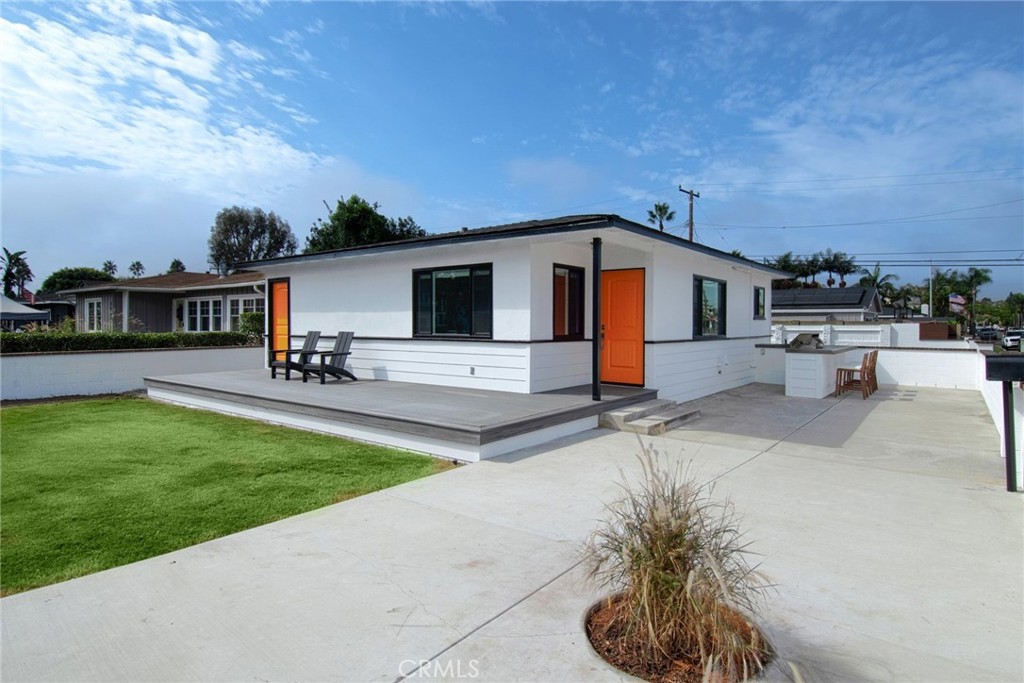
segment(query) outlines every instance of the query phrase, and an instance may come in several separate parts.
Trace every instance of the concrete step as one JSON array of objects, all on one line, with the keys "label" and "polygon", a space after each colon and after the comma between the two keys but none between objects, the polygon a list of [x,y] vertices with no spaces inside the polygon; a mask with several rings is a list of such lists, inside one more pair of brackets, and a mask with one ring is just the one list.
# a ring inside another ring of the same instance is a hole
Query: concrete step
[{"label": "concrete step", "polygon": [[691,407],[678,405],[673,408],[634,420],[625,423],[619,431],[628,431],[646,435],[658,434],[672,429],[687,421],[700,416],[700,410]]},{"label": "concrete step", "polygon": [[662,399],[653,399],[615,410],[602,413],[599,419],[599,426],[610,429],[624,431],[624,426],[631,421],[643,418],[656,413],[666,411],[677,405],[674,401]]}]

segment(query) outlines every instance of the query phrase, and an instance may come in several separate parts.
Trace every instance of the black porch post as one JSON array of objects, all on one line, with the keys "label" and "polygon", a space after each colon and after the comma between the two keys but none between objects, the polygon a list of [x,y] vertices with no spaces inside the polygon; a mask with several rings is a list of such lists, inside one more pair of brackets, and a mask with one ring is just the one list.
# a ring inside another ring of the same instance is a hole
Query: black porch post
[{"label": "black porch post", "polygon": [[1016,445],[1015,440],[1013,386],[1011,381],[1002,381],[1002,387],[1004,430],[1005,470],[1006,474],[1006,489],[1010,492],[1017,492],[1017,484]]},{"label": "black porch post", "polygon": [[601,333],[602,326],[601,321],[601,279],[602,257],[602,239],[596,236],[593,240],[592,283],[592,400],[601,401],[600,371]]}]

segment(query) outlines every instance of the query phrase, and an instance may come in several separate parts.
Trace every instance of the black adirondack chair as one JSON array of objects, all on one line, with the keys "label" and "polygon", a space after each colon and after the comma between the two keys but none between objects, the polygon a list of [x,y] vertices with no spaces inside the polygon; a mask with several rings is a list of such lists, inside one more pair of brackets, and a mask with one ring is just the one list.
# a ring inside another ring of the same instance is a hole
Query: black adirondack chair
[{"label": "black adirondack chair", "polygon": [[290,370],[302,371],[304,364],[308,362],[312,355],[315,354],[321,333],[320,331],[308,331],[302,349],[270,349],[268,359],[272,379],[276,377],[278,369],[283,369],[286,381],[290,379]]},{"label": "black adirondack chair", "polygon": [[320,376],[320,384],[324,384],[327,374],[339,379],[346,377],[357,382],[356,376],[344,368],[345,362],[350,353],[350,347],[355,333],[349,331],[342,331],[337,334],[334,346],[332,351],[325,351],[314,354],[320,356],[319,361],[308,361],[303,364],[302,371],[303,382],[307,382],[307,377],[311,374]]}]

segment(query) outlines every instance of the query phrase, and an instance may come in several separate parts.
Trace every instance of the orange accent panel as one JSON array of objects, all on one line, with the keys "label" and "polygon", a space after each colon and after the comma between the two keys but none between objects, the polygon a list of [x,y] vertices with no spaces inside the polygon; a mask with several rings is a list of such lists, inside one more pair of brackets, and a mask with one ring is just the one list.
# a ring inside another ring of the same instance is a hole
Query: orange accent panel
[{"label": "orange accent panel", "polygon": [[[273,349],[288,349],[290,341],[289,308],[289,282],[272,282],[272,297],[271,301],[272,313],[272,321],[271,336]],[[284,354],[282,353],[277,355],[279,360],[284,360]]]},{"label": "orange accent panel", "polygon": [[602,271],[601,320],[603,330],[601,354],[601,381],[644,386],[644,269],[639,269]]},{"label": "orange accent panel", "polygon": [[554,329],[553,331],[555,336],[563,336],[567,334],[567,329],[568,289],[567,285],[568,277],[567,275],[560,277],[556,275],[554,279]]}]

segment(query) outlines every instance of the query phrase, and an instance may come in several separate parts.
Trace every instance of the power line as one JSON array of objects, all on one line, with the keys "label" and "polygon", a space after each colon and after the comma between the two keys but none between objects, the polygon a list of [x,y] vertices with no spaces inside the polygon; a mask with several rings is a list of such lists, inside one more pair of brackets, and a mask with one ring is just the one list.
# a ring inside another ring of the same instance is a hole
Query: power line
[{"label": "power line", "polygon": [[[914,255],[937,254],[959,254],[982,253],[1016,253],[1022,251],[1019,249],[979,249],[977,250],[971,250],[919,251],[889,252],[845,252],[851,256],[871,256],[894,255]],[[776,254],[760,254],[749,258],[773,257]]]},{"label": "power line", "polygon": [[1024,170],[1024,167],[1015,167],[1002,169],[987,169],[968,171],[955,171],[889,175],[825,178],[797,180],[740,182],[724,183],[726,182],[715,183],[706,182],[699,184],[704,187],[767,184],[787,184],[817,182],[827,182],[857,180],[891,179],[896,178],[925,177],[947,175],[959,175],[977,173],[989,173],[1012,172]]},{"label": "power line", "polygon": [[924,186],[973,183],[1024,180],[1024,176],[1019,177],[1008,177],[925,182],[915,183],[904,183],[876,185],[851,185],[828,187],[770,188],[754,189],[729,189],[721,191],[705,190],[705,192],[714,195],[745,193],[803,192],[848,190],[861,189],[883,189]]},{"label": "power line", "polygon": [[[987,208],[1020,202],[1024,202],[1024,198],[1006,201],[925,214],[901,217],[876,219],[863,221],[823,224],[806,224],[789,226],[783,225],[739,225],[717,224],[708,223],[709,226],[721,229],[798,229],[832,227],[840,227],[859,226],[873,224],[885,224],[905,222],[953,214],[962,212]],[[961,217],[954,219],[946,219],[944,220],[976,219],[980,217]]]}]

